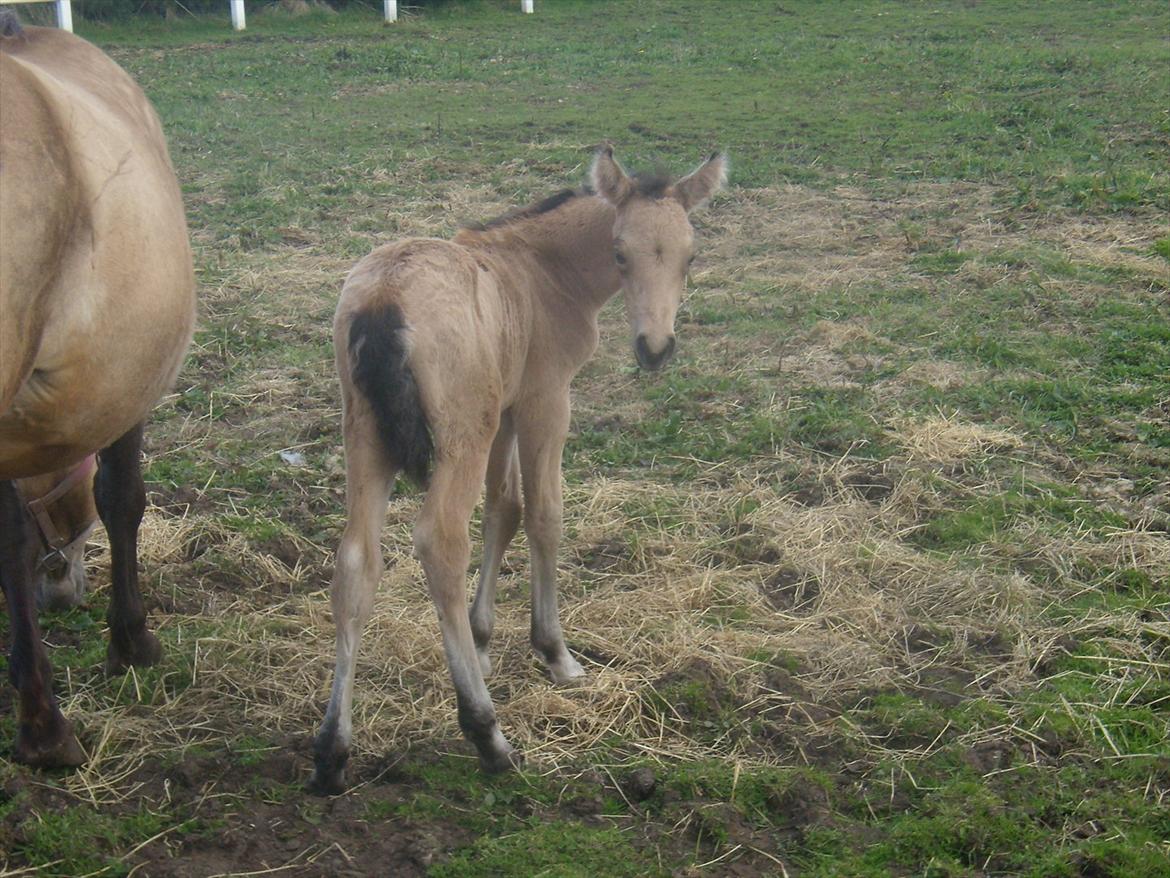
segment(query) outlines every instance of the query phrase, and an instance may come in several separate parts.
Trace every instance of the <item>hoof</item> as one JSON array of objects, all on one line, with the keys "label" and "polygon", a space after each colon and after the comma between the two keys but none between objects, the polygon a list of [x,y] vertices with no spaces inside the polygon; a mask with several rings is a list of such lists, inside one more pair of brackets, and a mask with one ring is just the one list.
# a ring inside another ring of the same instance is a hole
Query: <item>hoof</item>
[{"label": "hoof", "polygon": [[307,789],[313,794],[323,796],[333,796],[342,794],[348,788],[345,771],[349,756],[348,750],[336,750],[331,746],[332,740],[322,745],[319,738],[314,745],[314,771],[307,784]]},{"label": "hoof", "polygon": [[145,629],[138,638],[127,645],[119,645],[113,638],[109,643],[105,668],[107,674],[112,676],[125,673],[130,666],[145,667],[156,665],[162,656],[162,646],[157,637]]},{"label": "hoof", "polygon": [[479,752],[479,763],[482,771],[487,774],[494,775],[510,771],[519,770],[524,765],[524,755],[518,750],[510,747],[505,750],[488,753]]},{"label": "hoof", "polygon": [[14,760],[36,768],[75,768],[85,763],[86,757],[72,730],[72,725],[61,717],[59,731],[48,740],[33,740],[34,736],[28,733],[23,725],[19,731],[13,753]]},{"label": "hoof", "polygon": [[559,685],[579,682],[588,675],[576,660],[567,652],[556,661],[548,662],[546,666],[553,682]]},{"label": "hoof", "polygon": [[347,789],[344,767],[326,767],[318,764],[306,785],[306,789],[312,794],[320,796],[335,796],[343,794]]}]

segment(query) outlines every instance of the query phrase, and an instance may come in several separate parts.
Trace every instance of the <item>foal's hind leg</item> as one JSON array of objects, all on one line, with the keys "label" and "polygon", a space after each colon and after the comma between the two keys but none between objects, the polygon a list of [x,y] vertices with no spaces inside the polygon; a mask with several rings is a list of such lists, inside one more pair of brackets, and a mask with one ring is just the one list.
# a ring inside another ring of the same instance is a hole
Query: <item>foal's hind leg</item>
[{"label": "foal's hind leg", "polygon": [[331,590],[331,601],[336,633],[336,664],[331,696],[325,717],[314,743],[315,771],[310,783],[311,789],[324,794],[336,794],[345,790],[345,767],[349,756],[352,736],[351,713],[356,659],[362,632],[372,610],[373,598],[383,569],[380,538],[396,471],[381,452],[375,436],[354,436],[346,420],[347,524],[338,550]]},{"label": "foal's hind leg", "polygon": [[138,531],[145,509],[145,490],[141,473],[140,455],[142,442],[142,427],[140,423],[99,454],[99,468],[94,485],[94,495],[98,511],[109,537],[111,552],[112,597],[107,616],[110,632],[106,669],[108,673],[122,673],[131,665],[146,666],[155,664],[161,656],[161,644],[146,627],[146,614],[138,583]]},{"label": "foal's hind leg", "polygon": [[569,400],[567,395],[540,399],[518,414],[518,435],[524,499],[524,523],[530,546],[532,590],[531,639],[533,648],[546,665],[553,680],[560,683],[584,676],[584,671],[566,648],[558,614],[556,571],[563,513],[561,459],[569,424]]},{"label": "foal's hind leg", "polygon": [[494,626],[494,610],[497,582],[504,552],[515,534],[521,519],[519,468],[514,426],[511,417],[505,415],[493,443],[488,462],[483,522],[484,555],[479,575],[479,583],[470,614],[471,625],[481,670],[485,678],[491,674],[491,661],[488,649]]},{"label": "foal's hind leg", "polygon": [[7,601],[12,642],[9,663],[10,680],[19,693],[17,736],[13,752],[15,761],[43,767],[74,766],[82,764],[85,758],[68,721],[62,716],[52,692],[52,671],[37,622],[32,573],[39,544],[13,482],[0,480],[0,583]]},{"label": "foal's hind leg", "polygon": [[487,442],[482,450],[470,450],[459,457],[439,451],[435,470],[414,534],[415,546],[425,572],[429,589],[439,620],[449,670],[456,690],[459,724],[465,735],[477,747],[481,768],[490,773],[506,770],[518,764],[519,758],[500,731],[480,666],[472,634],[466,599],[466,572],[470,556],[469,521],[485,476],[488,453]]}]

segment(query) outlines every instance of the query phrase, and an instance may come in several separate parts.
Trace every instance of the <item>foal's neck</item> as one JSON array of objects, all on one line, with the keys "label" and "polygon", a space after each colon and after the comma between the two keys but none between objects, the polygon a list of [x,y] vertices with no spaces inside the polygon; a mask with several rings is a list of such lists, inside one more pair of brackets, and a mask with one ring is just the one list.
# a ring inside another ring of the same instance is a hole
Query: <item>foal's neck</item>
[{"label": "foal's neck", "polygon": [[616,213],[614,208],[602,198],[591,194],[578,194],[550,211],[516,219],[498,227],[474,233],[475,239],[532,259],[532,270],[540,274],[532,280],[540,289],[540,295],[554,297],[561,302],[573,302],[589,319],[594,319],[605,304],[622,286],[613,255],[613,229]]}]

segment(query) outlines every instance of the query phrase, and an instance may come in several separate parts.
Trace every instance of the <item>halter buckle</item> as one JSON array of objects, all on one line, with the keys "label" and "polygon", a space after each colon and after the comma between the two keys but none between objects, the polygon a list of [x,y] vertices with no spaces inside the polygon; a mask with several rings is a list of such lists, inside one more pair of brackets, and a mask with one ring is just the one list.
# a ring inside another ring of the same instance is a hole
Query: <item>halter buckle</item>
[{"label": "halter buckle", "polygon": [[61,579],[68,572],[69,563],[68,559],[61,548],[53,548],[38,562],[38,567],[42,570],[50,577],[54,579]]}]

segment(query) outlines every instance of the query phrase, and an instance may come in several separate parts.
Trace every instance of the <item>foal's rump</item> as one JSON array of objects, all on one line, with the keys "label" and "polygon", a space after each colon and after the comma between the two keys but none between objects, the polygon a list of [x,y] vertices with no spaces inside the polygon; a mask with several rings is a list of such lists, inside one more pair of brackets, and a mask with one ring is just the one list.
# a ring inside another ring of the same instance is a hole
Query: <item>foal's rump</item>
[{"label": "foal's rump", "polygon": [[57,468],[113,441],[145,415],[174,379],[194,322],[194,282],[181,196],[158,118],[135,82],[96,47],[63,31],[31,27],[0,40],[0,234],[0,418],[0,478],[20,477]]},{"label": "foal's rump", "polygon": [[[436,239],[413,239],[377,248],[354,267],[344,285],[335,318],[334,342],[347,408],[347,430],[366,413],[372,415],[380,441],[393,464],[423,483],[436,446],[441,450],[472,439],[495,434],[501,394],[498,340],[500,335],[501,307],[497,286],[472,255],[458,245]],[[480,412],[484,417],[470,421],[476,437],[468,437],[468,413]],[[361,395],[360,405],[352,399],[354,389]]]}]

